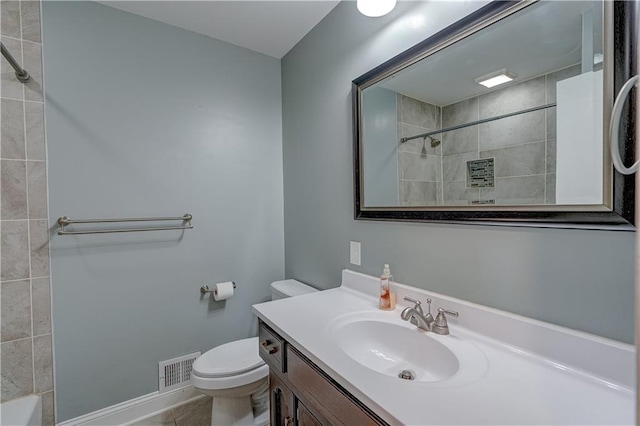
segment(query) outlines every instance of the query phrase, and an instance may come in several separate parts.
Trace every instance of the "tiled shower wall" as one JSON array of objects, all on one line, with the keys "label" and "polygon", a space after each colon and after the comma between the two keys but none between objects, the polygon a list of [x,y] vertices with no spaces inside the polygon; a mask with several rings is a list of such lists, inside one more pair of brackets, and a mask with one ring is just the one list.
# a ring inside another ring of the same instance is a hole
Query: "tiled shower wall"
[{"label": "tiled shower wall", "polygon": [[[442,137],[442,146],[433,151],[433,155],[418,155],[423,146],[421,138],[400,145],[400,202],[404,205],[431,205],[435,203],[447,205],[466,205],[476,201],[494,200],[496,204],[555,204],[556,108],[550,108],[448,132],[433,137]],[[421,121],[425,123],[441,110],[440,129],[556,102],[556,82],[580,74],[580,66],[573,66],[495,91],[458,102],[441,108],[400,95],[405,105],[411,106],[411,115],[398,103],[399,138],[426,132],[429,126],[416,127],[417,118],[413,117],[420,109],[424,110]],[[495,184],[493,188],[467,188],[466,175],[467,161],[482,158],[495,158]],[[441,173],[442,178],[429,183],[423,182],[417,183],[405,179],[436,174]],[[441,184],[442,194],[434,197],[432,191]],[[406,150],[415,154],[407,161]],[[410,126],[407,122],[406,116],[412,116]],[[442,163],[437,166],[438,154]],[[427,150],[431,147],[427,138]]]},{"label": "tiled shower wall", "polygon": [[[401,205],[442,205],[442,151],[440,145],[432,147],[430,138],[424,139],[413,139],[400,145],[398,154],[399,198]],[[398,139],[428,132],[441,128],[441,108],[433,105],[398,93],[397,102]],[[440,136],[434,134],[434,138]]]},{"label": "tiled shower wall", "polygon": [[0,393],[2,402],[32,394],[41,395],[43,404],[43,424],[54,424],[52,341],[47,197],[43,91],[42,86],[42,51],[39,1],[1,1],[0,6],[0,40],[30,74],[33,80],[25,84],[19,82],[8,62],[3,58],[0,65],[1,78],[0,91],[0,232],[1,236],[0,259],[0,338],[1,374]]}]

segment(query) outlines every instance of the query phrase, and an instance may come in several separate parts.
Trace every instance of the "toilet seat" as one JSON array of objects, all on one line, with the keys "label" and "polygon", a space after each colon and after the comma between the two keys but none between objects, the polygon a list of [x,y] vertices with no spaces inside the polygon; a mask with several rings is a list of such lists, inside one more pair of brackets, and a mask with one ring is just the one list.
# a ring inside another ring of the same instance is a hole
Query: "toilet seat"
[{"label": "toilet seat", "polygon": [[255,369],[266,363],[260,357],[258,351],[258,337],[253,337],[245,339],[234,341],[215,347],[201,355],[194,363],[192,367],[192,371],[199,376],[213,378],[238,375]]},{"label": "toilet seat", "polygon": [[242,387],[260,381],[268,376],[268,367],[258,354],[258,336],[227,343],[213,348],[202,355],[192,364],[192,382],[197,388],[214,390],[221,389]]}]

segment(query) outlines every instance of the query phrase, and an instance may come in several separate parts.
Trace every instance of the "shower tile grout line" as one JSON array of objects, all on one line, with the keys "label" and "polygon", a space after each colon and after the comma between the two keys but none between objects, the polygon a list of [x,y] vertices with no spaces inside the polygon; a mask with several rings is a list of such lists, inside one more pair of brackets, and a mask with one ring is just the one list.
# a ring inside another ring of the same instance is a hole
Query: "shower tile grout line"
[{"label": "shower tile grout line", "polygon": [[[1,38],[4,38],[9,39],[13,41],[19,42],[23,42],[40,45],[43,42],[37,42],[20,38],[16,38],[11,36],[5,35],[0,35]],[[22,32],[22,26],[20,23],[21,30]],[[31,0],[25,0],[28,1],[33,1]],[[20,19],[21,21],[21,16]],[[22,38],[22,33],[21,36]]]},{"label": "shower tile grout line", "polygon": [[[34,336],[25,337],[16,339],[9,340],[2,342],[0,342],[0,344],[4,344],[11,343],[15,342],[20,341],[32,340],[37,337],[43,337],[48,336],[53,334],[51,333],[44,333],[46,334],[41,334]],[[44,391],[47,392],[49,391]]]},{"label": "shower tile grout line", "polygon": [[35,217],[37,218],[27,219],[28,218],[22,219],[6,219],[0,220],[0,222],[14,222],[27,221],[27,222],[36,220],[47,220],[47,218],[43,217],[39,218]]},{"label": "shower tile grout line", "polygon": [[26,159],[22,159],[6,158],[0,157],[0,160],[3,161],[11,161],[30,162],[35,162],[44,163],[47,161],[43,160],[38,160]]},{"label": "shower tile grout line", "polygon": [[4,96],[0,96],[0,99],[3,99],[15,101],[19,101],[27,103],[44,104],[44,102],[42,101],[32,100],[20,99],[9,97]]},{"label": "shower tile grout line", "polygon": [[50,276],[48,275],[46,276],[41,276],[26,278],[14,279],[8,280],[4,280],[0,281],[2,283],[10,283],[14,282],[23,281],[31,279],[39,279],[50,278]]}]

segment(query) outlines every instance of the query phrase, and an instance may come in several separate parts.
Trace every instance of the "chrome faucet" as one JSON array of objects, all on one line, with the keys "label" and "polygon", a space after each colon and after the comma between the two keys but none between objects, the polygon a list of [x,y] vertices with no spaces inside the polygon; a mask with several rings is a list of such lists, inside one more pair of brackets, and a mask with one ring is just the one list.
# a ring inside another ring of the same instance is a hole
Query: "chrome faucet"
[{"label": "chrome faucet", "polygon": [[413,299],[409,297],[404,297],[404,300],[414,303],[413,309],[408,307],[403,310],[401,314],[401,318],[406,321],[408,320],[419,328],[427,331],[431,331],[432,325],[435,321],[433,317],[430,312],[431,299],[427,299],[428,309],[428,313],[425,315],[421,305],[421,301]]},{"label": "chrome faucet", "polygon": [[431,313],[430,314],[431,299],[427,299],[428,308],[428,312],[425,316],[420,300],[416,300],[409,297],[404,297],[404,300],[414,303],[414,307],[412,308],[408,307],[403,310],[400,317],[407,322],[408,320],[419,328],[426,331],[431,331],[437,334],[445,335],[450,333],[445,314],[457,318],[459,313],[439,308],[437,317],[434,319]]}]

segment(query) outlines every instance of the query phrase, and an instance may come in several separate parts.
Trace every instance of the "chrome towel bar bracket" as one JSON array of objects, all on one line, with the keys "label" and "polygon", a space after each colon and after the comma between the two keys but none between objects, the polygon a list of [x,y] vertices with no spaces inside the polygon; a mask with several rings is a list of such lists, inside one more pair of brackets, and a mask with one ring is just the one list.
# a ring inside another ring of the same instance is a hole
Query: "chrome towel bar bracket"
[{"label": "chrome towel bar bracket", "polygon": [[[194,229],[193,225],[191,225],[192,215],[187,213],[180,217],[165,217],[143,218],[128,218],[106,219],[72,219],[66,216],[60,217],[57,222],[61,229],[56,233],[59,235],[75,235],[98,234],[133,232],[179,230]],[[151,227],[145,228],[119,228],[111,229],[85,230],[69,231],[65,229],[66,226],[74,224],[88,224],[111,223],[144,222],[173,221],[178,220],[183,222],[182,226]]]}]

